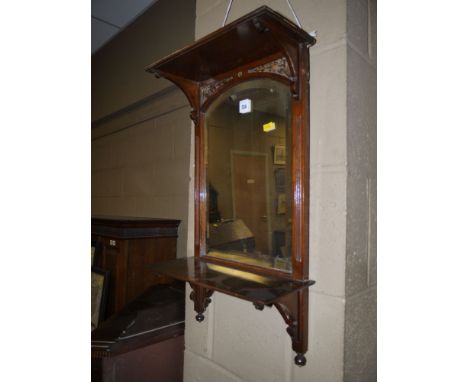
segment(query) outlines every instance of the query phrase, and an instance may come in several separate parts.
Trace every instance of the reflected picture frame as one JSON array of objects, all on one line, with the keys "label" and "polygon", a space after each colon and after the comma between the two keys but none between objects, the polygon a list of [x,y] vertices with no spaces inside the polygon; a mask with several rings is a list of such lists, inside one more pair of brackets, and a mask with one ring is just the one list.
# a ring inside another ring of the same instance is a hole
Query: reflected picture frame
[{"label": "reflected picture frame", "polygon": [[110,275],[110,271],[106,270],[96,267],[92,267],[91,270],[91,326],[92,330],[98,327],[99,323],[104,319],[105,311],[107,303]]},{"label": "reflected picture frame", "polygon": [[281,193],[285,192],[286,184],[286,169],[283,167],[279,168],[277,168],[274,173],[275,177],[275,188],[277,193]]},{"label": "reflected picture frame", "polygon": [[279,195],[278,193],[277,204],[277,209],[276,213],[279,215],[282,215],[286,214],[286,194],[284,193],[280,193]]},{"label": "reflected picture frame", "polygon": [[286,149],[285,145],[274,145],[273,164],[278,165],[285,165],[286,163]]}]

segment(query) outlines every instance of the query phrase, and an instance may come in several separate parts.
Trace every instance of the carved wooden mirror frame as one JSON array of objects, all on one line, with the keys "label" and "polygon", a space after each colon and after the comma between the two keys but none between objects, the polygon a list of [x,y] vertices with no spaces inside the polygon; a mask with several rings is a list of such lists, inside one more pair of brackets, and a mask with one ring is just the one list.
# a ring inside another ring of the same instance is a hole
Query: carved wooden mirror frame
[{"label": "carved wooden mirror frame", "polygon": [[[195,258],[190,264],[185,258],[159,267],[158,272],[189,282],[193,290],[190,297],[194,302],[197,320],[201,322],[214,290],[251,301],[258,310],[267,306],[276,306],[287,325],[287,332],[291,336],[293,349],[296,353],[295,364],[302,366],[307,362],[303,354],[307,351],[308,329],[308,287],[315,282],[308,279],[309,267],[308,263],[309,179],[309,49],[315,42],[315,38],[278,13],[264,6],[212,33],[183,49],[146,67],[147,71],[171,81],[184,92],[192,108],[190,115],[195,127]],[[204,164],[205,146],[205,113],[214,100],[228,89],[242,82],[265,77],[289,86],[292,97],[291,115],[292,142],[291,146],[292,168],[292,246],[291,251],[292,273],[281,271],[206,257],[206,208],[207,204],[206,171]],[[287,283],[291,289],[271,301],[227,289],[213,283],[206,277],[205,268],[207,261],[268,277],[272,285]]]}]

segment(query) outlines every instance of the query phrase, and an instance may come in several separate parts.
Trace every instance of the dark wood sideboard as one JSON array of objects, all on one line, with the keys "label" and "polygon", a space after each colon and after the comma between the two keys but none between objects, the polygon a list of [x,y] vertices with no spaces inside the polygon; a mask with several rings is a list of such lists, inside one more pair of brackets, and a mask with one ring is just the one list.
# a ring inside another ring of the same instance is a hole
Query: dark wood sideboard
[{"label": "dark wood sideboard", "polygon": [[123,308],[125,304],[132,300],[149,287],[158,284],[166,283],[170,281],[166,276],[156,276],[149,266],[162,261],[176,258],[176,247],[180,220],[134,217],[93,216],[91,227],[91,240],[96,249],[94,265],[110,271],[110,281],[108,299],[104,318],[108,317]]},{"label": "dark wood sideboard", "polygon": [[183,378],[184,329],[185,325],[185,285],[174,283],[165,285],[154,285],[146,290],[117,313],[101,324],[91,333],[91,382],[127,382],[131,381],[146,382],[182,382]]}]

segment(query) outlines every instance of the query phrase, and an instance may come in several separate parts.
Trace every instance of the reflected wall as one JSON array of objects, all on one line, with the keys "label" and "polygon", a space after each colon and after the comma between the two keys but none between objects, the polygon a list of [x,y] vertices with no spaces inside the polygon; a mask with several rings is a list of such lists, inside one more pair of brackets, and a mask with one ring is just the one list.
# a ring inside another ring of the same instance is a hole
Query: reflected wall
[{"label": "reflected wall", "polygon": [[268,79],[258,79],[244,82],[229,89],[219,97],[208,109],[205,120],[206,138],[206,166],[208,199],[207,206],[207,255],[240,262],[291,271],[291,233],[292,201],[291,162],[291,95],[288,87],[279,82]]}]

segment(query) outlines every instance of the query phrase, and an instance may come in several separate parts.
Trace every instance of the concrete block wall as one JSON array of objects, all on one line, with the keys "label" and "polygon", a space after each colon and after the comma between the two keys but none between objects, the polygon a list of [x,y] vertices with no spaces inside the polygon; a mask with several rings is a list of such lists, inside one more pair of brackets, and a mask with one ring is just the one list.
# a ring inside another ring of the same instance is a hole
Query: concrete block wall
[{"label": "concrete block wall", "polygon": [[[308,364],[301,369],[294,365],[290,341],[279,313],[272,308],[257,312],[250,303],[215,292],[204,323],[194,321],[193,303],[187,299],[186,322],[186,345],[184,371],[184,382],[239,381],[274,381],[289,382],[312,381],[372,381],[376,379],[375,330],[376,243],[375,236],[376,181],[375,170],[375,69],[376,65],[375,4],[372,0],[290,0],[305,30],[318,32],[318,42],[310,51],[311,64],[310,87],[311,100],[310,173],[310,277],[318,282],[310,290]],[[198,39],[221,27],[229,0],[197,0],[194,38]],[[257,0],[245,1],[233,1],[227,23],[265,4],[293,20],[295,20],[285,0],[261,1]],[[193,229],[189,220],[189,239]],[[194,204],[190,201],[190,215]]]},{"label": "concrete block wall", "polygon": [[[177,248],[177,257],[185,257],[187,253],[189,180],[191,123],[188,117],[190,110],[185,96],[177,88],[173,87],[144,105],[127,112],[123,116],[114,118],[102,124],[98,128],[93,130],[92,151],[92,214],[102,215],[135,216],[181,219]],[[153,79],[149,76],[148,81]]]},{"label": "concrete block wall", "polygon": [[[191,125],[188,102],[180,90],[166,80],[158,80],[144,71],[144,67],[162,57],[194,41],[195,0],[158,0],[143,14],[92,56],[92,152],[91,159],[92,169],[91,212],[95,215],[110,215],[173,218],[182,220],[179,230],[177,257],[185,257],[187,253],[189,210],[188,206],[190,169]],[[175,20],[179,23],[176,34],[172,32]]]},{"label": "concrete block wall", "polygon": [[377,0],[354,0],[347,3],[347,150],[347,224],[346,247],[346,295],[344,361],[344,377],[347,382],[365,382],[376,381],[376,317],[377,251],[376,228],[376,203],[377,199],[376,176],[376,48]]},{"label": "concrete block wall", "polygon": [[[92,77],[91,82],[92,96],[91,101],[93,121],[104,118],[110,114],[136,103],[161,91],[169,86],[170,82],[166,80],[154,80],[142,69],[147,65],[193,42],[194,36],[195,0],[158,0],[133,22],[109,41],[92,56]],[[177,33],[174,33],[174,24],[177,20]]]}]

